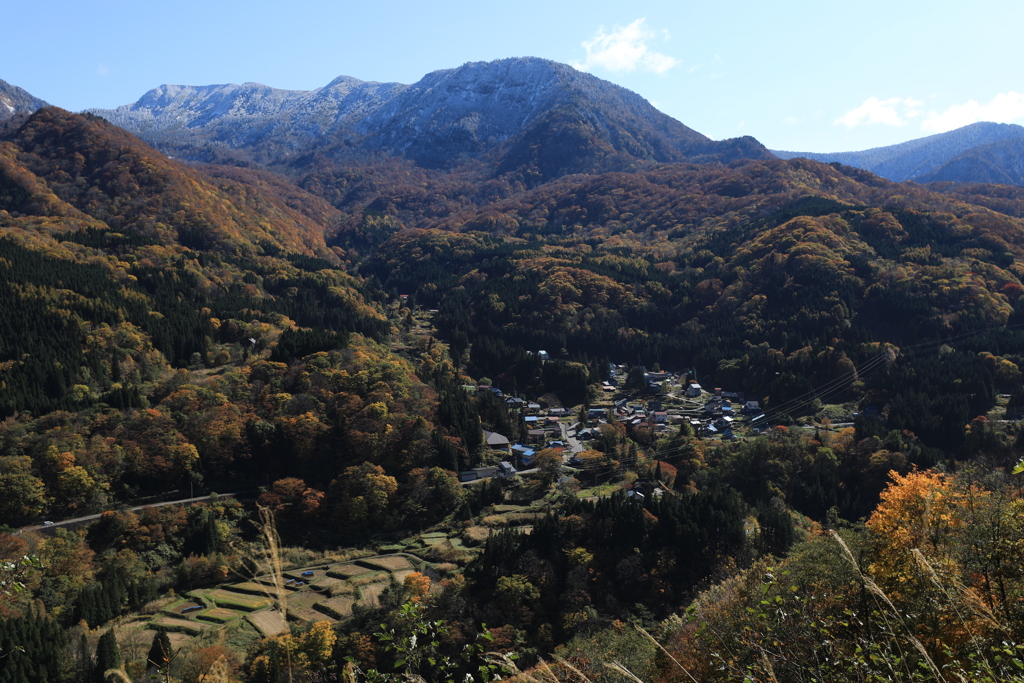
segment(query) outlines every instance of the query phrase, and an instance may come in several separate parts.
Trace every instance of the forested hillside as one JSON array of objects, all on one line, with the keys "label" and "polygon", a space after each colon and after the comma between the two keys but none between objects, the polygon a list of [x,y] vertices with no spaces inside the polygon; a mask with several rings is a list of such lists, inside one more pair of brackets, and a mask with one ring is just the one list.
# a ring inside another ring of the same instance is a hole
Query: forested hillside
[{"label": "forested hillside", "polygon": [[[1021,220],[916,188],[892,184],[853,169],[800,161],[763,161],[720,167],[669,165],[645,172],[564,179],[509,198],[433,220],[431,195],[373,212],[380,198],[365,204],[360,225],[342,230],[332,243],[355,248],[382,240],[381,226],[421,225],[388,238],[359,268],[387,289],[413,295],[418,304],[439,308],[438,326],[473,372],[500,379],[504,387],[539,389],[540,373],[523,358],[524,350],[557,349],[561,357],[600,369],[609,359],[692,369],[707,384],[732,387],[759,397],[772,409],[845,377],[877,391],[871,399],[901,407],[907,399],[928,409],[890,412],[893,423],[953,452],[963,439],[961,427],[994,400],[995,391],[1012,394],[1020,390],[1017,368],[1019,334],[1014,306],[1021,291]],[[943,363],[979,370],[977,388],[944,397],[943,381],[923,368]],[[882,378],[852,373],[883,351],[900,357]],[[961,434],[957,436],[927,425],[935,419]],[[905,364],[911,376],[893,382]]]},{"label": "forested hillside", "polygon": [[[117,668],[130,681],[156,675],[183,681],[380,680],[410,672],[431,680],[483,680],[497,672],[530,680],[620,680],[616,664],[643,680],[1018,680],[1022,660],[1020,480],[1024,386],[1024,221],[1018,193],[1003,187],[904,186],[844,165],[767,158],[668,163],[639,160],[627,171],[545,172],[542,149],[510,170],[478,163],[443,169],[400,158],[318,161],[286,177],[251,168],[183,166],[99,118],[44,107],[0,140],[0,681],[92,681]],[[221,491],[192,506],[142,504]],[[96,513],[79,527],[61,521]]]}]

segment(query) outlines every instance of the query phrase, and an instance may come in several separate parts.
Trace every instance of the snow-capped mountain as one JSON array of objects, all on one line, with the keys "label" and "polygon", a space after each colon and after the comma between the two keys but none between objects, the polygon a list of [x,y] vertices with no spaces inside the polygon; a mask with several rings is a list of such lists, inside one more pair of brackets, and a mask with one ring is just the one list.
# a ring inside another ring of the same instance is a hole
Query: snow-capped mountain
[{"label": "snow-capped mountain", "polygon": [[162,85],[148,92],[135,103],[112,110],[95,109],[90,111],[135,134],[168,153],[194,159],[207,159],[215,149],[247,150],[258,163],[280,162],[291,154],[304,150],[324,136],[339,133],[378,108],[408,86],[394,83],[375,83],[342,76],[322,88],[311,91],[282,90],[255,83],[197,86]]},{"label": "snow-capped mountain", "polygon": [[215,160],[234,157],[265,165],[302,164],[312,157],[340,159],[380,152],[401,155],[427,167],[448,167],[469,159],[488,159],[502,167],[532,165],[544,177],[597,167],[618,167],[629,161],[730,160],[741,156],[763,158],[771,154],[751,137],[717,143],[660,112],[635,93],[560,63],[534,58],[517,58],[475,63],[431,73],[413,85],[367,82],[342,76],[321,89],[306,92],[275,89],[257,84],[201,86],[160,86],[135,103],[110,110],[91,111],[136,134],[167,153],[196,160]]},{"label": "snow-capped mountain", "polygon": [[43,107],[48,106],[46,102],[33,96],[22,88],[10,84],[0,79],[0,121],[21,114],[30,114]]},{"label": "snow-capped mountain", "polygon": [[[883,177],[899,182],[910,180],[929,182],[937,180],[964,182],[1007,182],[1011,178],[1018,178],[1013,184],[1020,184],[1020,149],[1024,136],[1024,126],[986,122],[978,122],[947,132],[916,139],[894,145],[853,152],[821,153],[810,153],[773,150],[774,154],[783,159],[802,157],[824,162],[837,162],[865,169]],[[1011,162],[1006,159],[1016,159],[1016,170]]]}]

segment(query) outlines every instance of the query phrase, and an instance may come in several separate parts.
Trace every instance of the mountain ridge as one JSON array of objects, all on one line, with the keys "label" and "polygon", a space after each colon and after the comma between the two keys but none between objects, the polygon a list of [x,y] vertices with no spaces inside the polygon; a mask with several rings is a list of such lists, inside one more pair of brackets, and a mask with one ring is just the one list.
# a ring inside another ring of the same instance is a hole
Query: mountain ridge
[{"label": "mountain ridge", "polygon": [[829,153],[815,153],[772,150],[773,154],[783,159],[806,158],[827,163],[837,162],[867,170],[893,181],[900,182],[911,180],[922,182],[937,180],[964,182],[994,182],[990,179],[992,171],[987,174],[979,174],[961,164],[959,173],[954,169],[941,170],[952,160],[972,150],[984,147],[993,149],[1000,144],[1024,138],[1024,126],[987,122],[977,122],[954,130],[901,143],[864,150]]},{"label": "mountain ridge", "polygon": [[0,79],[0,121],[17,116],[31,114],[43,107],[49,106],[47,102],[32,95],[23,89]]},{"label": "mountain ridge", "polygon": [[[326,86],[312,91],[280,90],[258,84],[195,86],[159,86],[134,103],[111,110],[88,110],[140,136],[164,152],[193,161],[253,163],[263,166],[307,166],[314,159],[344,161],[382,153],[407,158],[426,168],[450,168],[464,162],[485,160],[501,172],[527,167],[545,179],[566,173],[621,168],[637,161],[713,160],[727,162],[741,157],[770,158],[771,153],[751,137],[716,142],[655,109],[642,96],[564,64],[530,57],[471,63],[429,73],[415,84],[379,83],[341,75]],[[561,159],[530,147],[558,142]]]}]

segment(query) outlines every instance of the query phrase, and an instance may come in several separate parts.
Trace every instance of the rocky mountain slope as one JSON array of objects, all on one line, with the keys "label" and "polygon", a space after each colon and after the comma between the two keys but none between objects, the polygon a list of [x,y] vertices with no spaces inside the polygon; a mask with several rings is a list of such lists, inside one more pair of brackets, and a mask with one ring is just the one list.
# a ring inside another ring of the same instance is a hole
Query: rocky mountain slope
[{"label": "rocky mountain slope", "polygon": [[0,121],[19,115],[32,113],[43,107],[47,106],[46,102],[33,96],[22,88],[10,84],[0,79]]},{"label": "rocky mountain slope", "polygon": [[[774,155],[784,159],[806,158],[824,162],[837,162],[864,169],[897,182],[912,180],[923,182],[942,180],[962,182],[1007,182],[993,179],[1012,177],[1012,172],[1008,174],[1000,170],[1003,156],[998,150],[1004,145],[1011,145],[1024,138],[1024,127],[1018,125],[979,122],[948,132],[908,141],[900,144],[860,151],[829,153],[810,153],[773,150]],[[983,148],[989,150],[980,154],[989,159],[985,164],[960,162],[941,171],[952,160],[968,152]]]},{"label": "rocky mountain slope", "polygon": [[136,134],[168,154],[193,160],[251,162],[259,165],[305,167],[318,160],[351,161],[382,153],[401,156],[427,168],[450,168],[466,161],[487,159],[500,173],[525,167],[545,178],[572,172],[621,168],[638,161],[731,160],[738,158],[770,158],[770,153],[752,138],[715,142],[660,112],[635,93],[562,64],[535,58],[518,58],[466,65],[429,74],[414,85],[372,83],[342,76],[321,89],[307,92],[279,90],[256,84],[193,87],[164,85],[151,91],[135,103],[112,110],[91,111]]},{"label": "rocky mountain slope", "polygon": [[148,92],[135,103],[112,110],[91,110],[96,114],[140,136],[166,153],[192,160],[209,160],[230,156],[233,150],[245,150],[255,163],[282,162],[291,155],[307,149],[326,135],[337,134],[378,108],[407,86],[399,84],[366,82],[342,76],[322,88],[311,91],[281,90],[255,83],[199,86],[162,85]]}]

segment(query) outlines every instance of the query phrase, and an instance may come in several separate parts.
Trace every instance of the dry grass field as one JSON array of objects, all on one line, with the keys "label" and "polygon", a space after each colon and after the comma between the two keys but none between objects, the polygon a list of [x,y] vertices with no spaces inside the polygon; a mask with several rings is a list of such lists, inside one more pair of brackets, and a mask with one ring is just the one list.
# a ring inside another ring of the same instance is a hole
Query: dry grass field
[{"label": "dry grass field", "polygon": [[195,636],[203,630],[204,625],[195,621],[179,618],[162,616],[155,619],[149,623],[153,626],[166,629],[171,632],[177,632]]},{"label": "dry grass field", "polygon": [[339,595],[354,593],[354,587],[348,582],[337,578],[329,577],[324,577],[313,583],[313,588],[319,590],[327,592],[332,596]]},{"label": "dry grass field", "polygon": [[339,597],[320,601],[316,604],[320,609],[319,613],[323,612],[330,616],[344,618],[351,615],[354,602],[353,598],[349,597]]},{"label": "dry grass field", "polygon": [[336,576],[344,578],[349,578],[364,574],[373,570],[367,567],[349,563],[351,564],[343,564],[332,567],[329,573]]},{"label": "dry grass field", "polygon": [[241,616],[241,613],[234,610],[217,607],[196,613],[196,619],[218,623],[225,623]]},{"label": "dry grass field", "polygon": [[271,600],[265,596],[256,596],[223,589],[214,589],[206,592],[207,597],[213,601],[217,606],[232,609],[237,609],[249,612],[257,610],[270,604]]},{"label": "dry grass field", "polygon": [[379,607],[379,597],[389,585],[389,583],[375,583],[363,586],[359,588],[360,597],[357,603],[363,606]]},{"label": "dry grass field", "polygon": [[275,609],[264,610],[246,615],[246,619],[265,636],[272,636],[285,631],[288,627],[285,619],[281,613]]},{"label": "dry grass field", "polygon": [[262,597],[268,597],[274,595],[273,583],[268,581],[269,585],[261,582],[250,581],[227,585],[224,586],[225,589],[236,592],[254,595]]},{"label": "dry grass field", "polygon": [[359,561],[360,564],[393,572],[413,568],[411,562],[404,556],[397,555],[393,556],[387,556],[364,559]]}]

